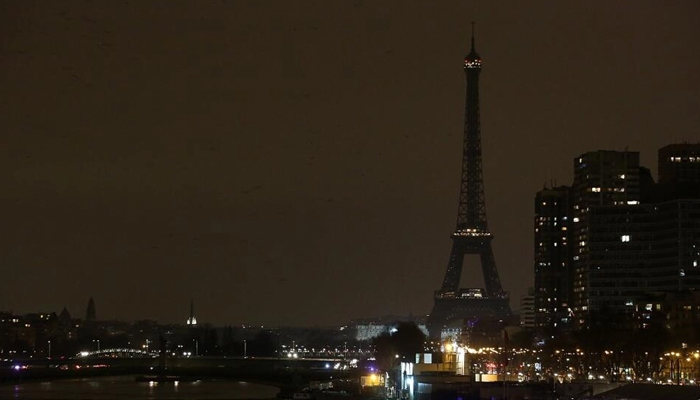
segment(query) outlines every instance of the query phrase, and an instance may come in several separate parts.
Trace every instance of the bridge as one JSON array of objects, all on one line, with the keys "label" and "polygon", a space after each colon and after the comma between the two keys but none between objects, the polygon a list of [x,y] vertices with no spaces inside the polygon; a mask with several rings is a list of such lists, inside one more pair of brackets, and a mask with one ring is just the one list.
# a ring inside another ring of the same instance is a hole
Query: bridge
[{"label": "bridge", "polygon": [[148,352],[140,349],[122,348],[112,348],[110,349],[103,349],[96,351],[84,351],[77,354],[74,356],[83,358],[90,357],[95,357],[99,358],[103,357],[118,358],[153,358],[158,357],[159,353],[155,351]]},{"label": "bridge", "polygon": [[357,369],[351,367],[350,362],[339,358],[293,358],[253,357],[160,357],[157,353],[134,349],[104,349],[104,350],[80,353],[77,357],[66,359],[40,359],[18,360],[0,366],[0,381],[16,381],[123,375],[159,375],[178,376],[201,379],[211,378],[224,379],[232,379],[276,386],[284,389],[305,386],[311,381],[328,381],[338,379],[346,379],[356,375]]}]

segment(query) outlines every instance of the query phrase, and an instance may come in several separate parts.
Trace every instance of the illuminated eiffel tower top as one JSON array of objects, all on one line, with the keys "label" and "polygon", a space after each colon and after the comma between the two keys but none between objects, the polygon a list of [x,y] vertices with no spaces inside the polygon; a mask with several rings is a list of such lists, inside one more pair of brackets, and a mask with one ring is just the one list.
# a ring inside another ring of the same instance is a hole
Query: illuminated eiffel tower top
[{"label": "illuminated eiffel tower top", "polygon": [[479,77],[482,67],[482,60],[475,48],[474,23],[472,23],[471,51],[464,59],[464,68],[467,84],[465,107],[464,134],[461,183],[456,230],[454,235],[461,236],[490,236],[486,215],[482,165],[479,101]]}]

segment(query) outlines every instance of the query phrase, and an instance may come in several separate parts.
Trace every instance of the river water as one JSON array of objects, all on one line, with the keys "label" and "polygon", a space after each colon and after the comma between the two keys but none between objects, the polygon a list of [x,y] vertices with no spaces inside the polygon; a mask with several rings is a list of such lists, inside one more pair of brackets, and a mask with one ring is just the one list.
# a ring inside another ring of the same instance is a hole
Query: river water
[{"label": "river water", "polygon": [[49,382],[35,382],[16,385],[10,385],[0,386],[0,399],[53,400],[124,400],[128,399],[179,400],[230,400],[253,399],[274,399],[279,390],[275,387],[241,382],[220,380],[174,383],[136,382],[134,376],[124,377],[108,377],[65,380],[60,380]]}]

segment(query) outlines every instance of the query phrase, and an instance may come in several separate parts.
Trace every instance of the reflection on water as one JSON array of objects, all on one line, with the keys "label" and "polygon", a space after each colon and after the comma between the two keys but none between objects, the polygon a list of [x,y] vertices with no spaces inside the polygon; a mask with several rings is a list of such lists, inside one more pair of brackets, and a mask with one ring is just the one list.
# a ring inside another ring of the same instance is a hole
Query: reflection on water
[{"label": "reflection on water", "polygon": [[266,399],[274,399],[279,390],[275,387],[242,382],[226,381],[166,382],[136,382],[132,375],[131,377],[114,377],[92,378],[35,383],[29,383],[17,385],[0,386],[0,399],[55,400],[61,399],[82,400],[116,400],[135,399],[174,400],[200,400],[209,399],[213,400]]}]

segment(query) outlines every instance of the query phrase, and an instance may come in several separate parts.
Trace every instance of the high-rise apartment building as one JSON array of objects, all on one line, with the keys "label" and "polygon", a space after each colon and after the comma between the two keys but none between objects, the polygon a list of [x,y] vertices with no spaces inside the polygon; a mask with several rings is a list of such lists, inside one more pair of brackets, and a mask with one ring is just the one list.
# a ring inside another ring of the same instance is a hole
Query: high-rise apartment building
[{"label": "high-rise apartment building", "polygon": [[[574,183],[572,189],[573,201],[571,226],[573,235],[571,245],[573,250],[572,257],[572,310],[582,317],[587,314],[591,305],[591,256],[590,252],[591,244],[591,210],[597,207],[638,205],[640,198],[640,178],[639,153],[628,151],[596,151],[583,154],[574,160]],[[579,317],[579,323],[584,321]]]},{"label": "high-rise apartment building", "polygon": [[559,187],[545,188],[536,194],[534,208],[535,212],[534,223],[534,259],[535,281],[534,296],[535,326],[538,330],[542,331],[549,327],[557,328],[568,322],[571,293],[569,274],[571,265],[571,216],[572,212],[571,195],[571,186],[560,186]]},{"label": "high-rise apartment building", "polygon": [[521,296],[520,301],[520,327],[526,329],[531,330],[535,328],[535,324],[536,316],[534,300],[535,300],[534,294],[534,290],[530,288],[527,295]]},{"label": "high-rise apartment building", "polygon": [[660,183],[654,184],[648,169],[639,166],[639,152],[597,151],[583,154],[574,160],[574,183],[571,188],[564,186],[538,191],[535,200],[535,295],[536,327],[541,331],[551,328],[558,328],[571,317],[579,327],[591,312],[632,312],[637,299],[651,292],[678,292],[700,290],[700,154],[700,145],[668,145],[659,151],[659,165]]},{"label": "high-rise apartment building", "polygon": [[662,184],[670,182],[679,183],[700,183],[700,143],[695,144],[672,144],[661,148],[658,152],[658,167],[659,177],[658,182]]},{"label": "high-rise apartment building", "polygon": [[655,292],[674,292],[700,289],[700,199],[677,199],[660,203],[623,206],[606,206],[592,208],[589,218],[588,281],[588,303],[590,310],[609,310],[615,312],[631,311],[635,300],[646,293]]},{"label": "high-rise apartment building", "polygon": [[[596,311],[606,310],[616,312],[625,311],[625,306],[633,306],[633,300],[641,293],[648,289],[654,274],[654,261],[649,258],[648,247],[653,240],[653,233],[648,227],[653,224],[657,218],[653,209],[637,205],[602,206],[592,207],[587,218],[587,237],[585,265],[579,264],[586,272],[586,277],[581,286],[586,302],[581,310]],[[579,314],[587,314],[580,310]]]}]

